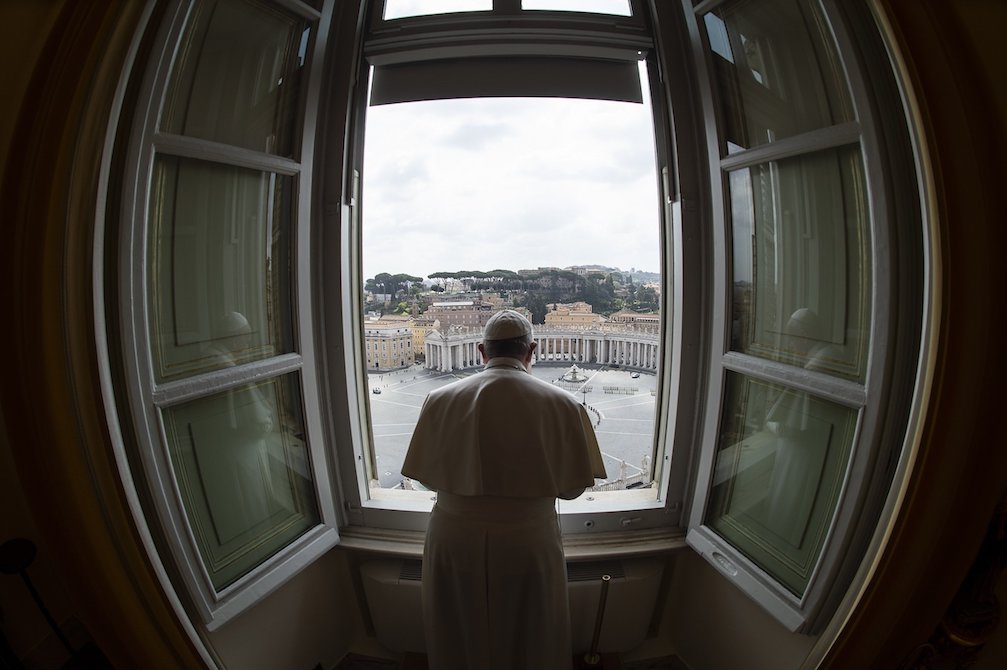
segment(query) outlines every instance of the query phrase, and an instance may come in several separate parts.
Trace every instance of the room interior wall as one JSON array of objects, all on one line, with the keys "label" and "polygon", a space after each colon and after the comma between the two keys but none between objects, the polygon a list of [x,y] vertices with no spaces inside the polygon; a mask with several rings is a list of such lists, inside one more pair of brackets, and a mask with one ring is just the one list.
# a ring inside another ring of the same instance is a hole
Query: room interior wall
[{"label": "room interior wall", "polygon": [[[5,100],[0,106],[0,179],[6,170],[19,168],[17,161],[8,161],[8,153],[22,99],[51,29],[66,0],[14,0],[0,5],[0,86]],[[0,543],[16,538],[26,538],[35,544],[38,552],[34,561],[27,570],[28,575],[54,619],[62,625],[73,615],[73,609],[51,553],[35,523],[19,477],[3,413],[0,407],[0,532]],[[22,581],[16,576],[1,575],[0,580],[0,627],[14,653],[23,659],[53,634]]]}]

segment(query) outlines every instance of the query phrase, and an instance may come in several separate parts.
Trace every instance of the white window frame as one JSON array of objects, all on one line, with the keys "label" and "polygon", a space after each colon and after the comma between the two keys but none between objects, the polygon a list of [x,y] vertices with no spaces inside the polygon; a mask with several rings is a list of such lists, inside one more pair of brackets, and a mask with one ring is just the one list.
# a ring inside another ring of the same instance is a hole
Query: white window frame
[{"label": "white window frame", "polygon": [[[316,329],[313,310],[304,308],[312,303],[314,290],[307,271],[311,249],[312,186],[318,95],[327,30],[331,20],[331,2],[321,12],[297,0],[276,0],[273,4],[310,22],[312,51],[307,59],[308,75],[303,81],[297,108],[301,111],[299,161],[200,139],[160,132],[157,127],[174,59],[183,34],[197,0],[175,0],[168,5],[152,43],[152,49],[140,87],[125,163],[131,168],[124,179],[117,274],[123,361],[133,427],[141,446],[139,452],[140,467],[150,492],[150,503],[175,563],[178,575],[200,620],[212,631],[262,599],[339,542],[336,491],[329,475],[331,462],[324,437],[316,392],[318,357],[313,338],[305,335]],[[294,304],[294,352],[176,381],[156,382],[153,370],[147,300],[147,238],[149,199],[155,155],[190,158],[292,176],[296,184],[296,216],[292,223],[294,264],[298,269],[292,279],[297,295]],[[279,378],[289,374],[298,374],[311,467],[320,522],[224,589],[215,588],[202,561],[173,470],[160,412],[162,408],[251,382]]]},{"label": "white window frame", "polygon": [[[557,12],[500,10],[397,19],[385,22],[381,20],[380,2],[373,2],[368,24],[372,31],[363,48],[354,101],[356,112],[352,156],[353,174],[338,254],[341,260],[342,311],[338,318],[346,355],[330,373],[332,379],[347,379],[332,402],[349,406],[349,428],[338,442],[354,444],[352,463],[345,452],[338,454],[349,527],[343,529],[344,539],[351,542],[368,528],[418,532],[424,530],[434,498],[420,493],[372,499],[367,488],[365,461],[369,454],[370,424],[360,380],[367,380],[361,366],[362,315],[358,300],[361,293],[358,190],[363,150],[362,118],[367,104],[366,67],[439,59],[505,55],[532,57],[582,56],[636,62],[655,49],[644,20],[642,3],[634,1],[634,17]],[[681,511],[687,479],[671,463],[675,412],[666,406],[677,396],[679,358],[673,345],[674,328],[662,329],[662,363],[658,368],[659,389],[655,412],[655,439],[661,472],[657,490],[606,492],[591,502],[584,499],[558,502],[563,533],[580,535],[567,544],[591,543],[600,556],[625,546],[627,533],[646,529],[660,540],[653,549],[682,545]],[[670,130],[659,127],[655,131],[664,207],[661,213],[662,273],[667,278],[676,266],[671,243],[677,210],[668,194],[671,157],[659,146]],[[682,282],[669,280],[663,295],[665,313],[676,312],[679,301],[675,295]],[[653,87],[655,126],[667,125],[667,108]],[[681,316],[675,316],[673,322],[681,324]]]},{"label": "white window frame", "polygon": [[[693,40],[694,56],[700,75],[710,171],[714,265],[708,363],[706,374],[709,401],[704,418],[704,440],[696,471],[696,486],[689,514],[688,544],[791,631],[815,633],[824,626],[845,591],[879,519],[880,507],[895,477],[896,464],[911,437],[906,433],[912,406],[919,402],[918,396],[889,400],[891,389],[906,385],[906,376],[915,374],[926,350],[922,329],[930,309],[922,282],[929,251],[924,249],[923,206],[915,179],[915,163],[897,163],[889,154],[895,145],[878,130],[905,134],[904,145],[909,145],[908,124],[900,99],[879,100],[876,78],[889,77],[890,92],[899,90],[892,72],[872,73],[857,59],[863,48],[874,48],[876,57],[884,56],[876,26],[866,10],[842,10],[834,0],[816,0],[831,28],[848,80],[856,120],[782,139],[722,157],[710,53],[703,40]],[[872,283],[869,364],[862,384],[731,351],[727,326],[731,307],[728,287],[730,232],[726,182],[730,170],[840,147],[858,147],[862,157],[868,205]],[[721,399],[728,371],[783,385],[858,411],[856,432],[836,506],[823,547],[804,592],[799,598],[705,524],[722,415]],[[731,0],[707,0],[696,5],[682,1],[691,34],[705,34],[702,16]],[[895,249],[892,243],[896,228],[912,242],[920,242],[920,257],[906,256],[907,244]],[[912,299],[901,305],[892,304],[908,286]],[[896,203],[911,186],[916,201]],[[905,329],[911,336],[895,344],[898,329]]]},{"label": "white window frame", "polygon": [[[919,352],[900,353],[895,370],[875,384],[876,370],[894,354],[891,334],[905,322],[925,322],[932,308],[923,287],[900,287],[902,302],[882,310],[895,279],[878,276],[889,267],[876,256],[900,214],[913,227],[924,209],[915,175],[891,155],[916,150],[902,119],[882,115],[904,110],[894,72],[870,73],[865,66],[889,61],[883,45],[856,62],[865,45],[857,30],[880,32],[868,9],[847,10],[833,0],[823,0],[848,72],[858,121],[721,158],[709,68],[697,18],[721,2],[631,0],[635,16],[645,4],[654,27],[653,38],[628,30],[630,38],[598,48],[597,39],[618,17],[535,11],[524,40],[510,15],[494,30],[471,30],[461,43],[410,42],[409,25],[466,28],[465,14],[395,20],[395,30],[368,57],[380,60],[423,52],[455,56],[512,53],[633,57],[643,38],[655,54],[651,85],[663,208],[663,330],[655,435],[664,456],[658,501],[651,505],[563,503],[561,519],[568,557],[583,558],[653,552],[683,547],[687,528],[691,545],[791,630],[814,631],[831,614],[863,555],[909,439],[903,419],[917,409],[920,395],[914,381],[927,352],[926,334],[919,335]],[[119,264],[110,268],[116,292],[105,300],[118,303],[123,374],[139,464],[133,478],[147,483],[152,517],[198,616],[211,630],[244,611],[338,543],[401,555],[419,555],[431,500],[404,500],[394,507],[369,503],[363,459],[368,427],[366,365],[361,309],[359,163],[367,78],[361,77],[367,0],[324,0],[320,12],[298,0],[272,0],[278,5],[316,21],[304,96],[300,161],[154,132],[170,67],[192,0],[171,0],[161,19],[138,91],[129,144],[125,151]],[[729,169],[821,148],[855,143],[863,148],[874,232],[872,367],[866,384],[842,382],[727,351],[727,223],[722,176]],[[154,384],[147,346],[145,243],[149,185],[156,151],[297,176],[295,353],[240,367],[236,373],[212,373],[193,384]],[[322,524],[219,593],[210,586],[186,521],[159,422],[157,405],[292,371],[300,373],[305,421]],[[859,436],[829,539],[804,598],[798,600],[702,524],[720,420],[720,394],[727,369],[788,383],[861,410]],[[921,245],[921,260],[896,248],[891,254],[925,275],[930,252],[921,226],[907,234]],[[897,385],[901,399],[883,407],[885,393]],[[501,8],[514,11],[515,1],[496,0]]]}]

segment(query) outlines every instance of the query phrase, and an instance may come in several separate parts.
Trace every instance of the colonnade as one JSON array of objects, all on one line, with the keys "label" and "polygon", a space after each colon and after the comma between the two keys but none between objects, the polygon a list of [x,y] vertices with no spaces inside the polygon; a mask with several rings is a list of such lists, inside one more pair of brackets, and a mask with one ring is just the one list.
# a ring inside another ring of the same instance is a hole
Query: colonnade
[{"label": "colonnade", "polygon": [[[572,362],[605,365],[618,365],[641,370],[656,371],[660,360],[660,341],[658,333],[641,332],[628,328],[624,331],[609,328],[604,331],[595,329],[581,330],[550,328],[540,326],[535,328],[533,339],[537,344],[534,357],[537,362]],[[482,365],[482,360],[477,348],[482,334],[474,329],[472,332],[442,334],[435,330],[427,336],[424,347],[426,368],[443,372],[465,369]]]},{"label": "colonnade", "polygon": [[426,339],[424,346],[426,368],[446,372],[482,365],[482,358],[476,346],[482,341],[480,334],[451,335],[446,337],[432,337],[437,331],[433,331]]}]

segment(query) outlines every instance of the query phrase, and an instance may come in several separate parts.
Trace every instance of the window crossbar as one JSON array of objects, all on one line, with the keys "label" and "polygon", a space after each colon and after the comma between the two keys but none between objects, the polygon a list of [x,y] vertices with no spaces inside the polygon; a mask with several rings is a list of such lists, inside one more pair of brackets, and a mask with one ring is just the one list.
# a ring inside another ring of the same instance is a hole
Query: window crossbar
[{"label": "window crossbar", "polygon": [[264,360],[248,363],[162,384],[152,392],[152,400],[157,406],[162,408],[178,404],[213,393],[228,390],[274,377],[301,369],[303,362],[299,354],[291,353]]},{"label": "window crossbar", "polygon": [[286,175],[297,176],[301,171],[301,164],[295,160],[212,141],[165,133],[157,133],[153,138],[153,145],[156,152],[171,155]]},{"label": "window crossbar", "polygon": [[861,137],[861,128],[859,122],[848,122],[792,136],[764,145],[732,154],[721,159],[720,166],[722,170],[727,171],[745,168],[771,161],[776,161],[796,156],[858,143]]}]

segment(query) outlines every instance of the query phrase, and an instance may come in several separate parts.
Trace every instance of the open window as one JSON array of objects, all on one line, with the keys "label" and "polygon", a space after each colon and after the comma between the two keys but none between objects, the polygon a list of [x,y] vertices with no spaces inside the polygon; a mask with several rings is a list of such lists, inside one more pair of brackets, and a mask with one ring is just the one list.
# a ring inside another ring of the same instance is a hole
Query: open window
[{"label": "open window", "polygon": [[135,116],[122,220],[119,269],[120,312],[125,374],[143,472],[160,526],[197,612],[212,629],[249,605],[337,542],[336,520],[316,400],[312,328],[304,279],[314,127],[304,119],[305,102],[318,82],[316,68],[320,13],[304,3],[269,4],[255,0],[207,0],[168,6],[157,45],[163,58],[152,58],[144,90],[154,92]]},{"label": "open window", "polygon": [[[136,443],[128,455],[146,507],[193,611],[212,628],[241,612],[340,541],[375,542],[398,553],[416,552],[431,504],[429,492],[407,489],[397,471],[427,381],[478,370],[479,308],[428,296],[417,316],[438,308],[439,327],[370,318],[368,311],[396,312],[401,296],[481,283],[485,302],[539,311],[526,284],[562,284],[658,305],[598,320],[568,305],[537,331],[540,370],[605,415],[601,425],[643,449],[606,460],[613,489],[560,504],[562,528],[585,556],[622,552],[644,535],[663,549],[682,538],[792,630],[814,630],[830,615],[866,548],[907,438],[927,306],[922,285],[926,260],[918,186],[902,102],[874,21],[867,8],[829,0],[494,2],[181,0],[164,4],[137,91],[139,101],[123,154],[122,210],[108,297],[123,389]],[[526,143],[523,170],[541,186],[562,173],[580,189],[566,205],[543,206],[533,240],[566,254],[582,236],[607,235],[614,254],[629,226],[625,199],[648,201],[652,246],[640,263],[527,253],[527,267],[476,255],[489,228],[474,209],[448,225],[447,252],[416,268],[403,261],[426,254],[430,245],[390,203],[421,190],[406,210],[435,209],[470,188],[497,210],[518,202],[529,182],[492,195],[480,190],[504,176],[479,170],[505,159],[472,150],[493,134],[468,135],[471,182],[433,167],[428,181],[383,180],[374,132],[406,134],[384,153],[405,175],[407,142],[427,158],[439,151],[434,134],[465,136],[439,105],[476,108],[481,124],[542,126],[548,108],[578,120],[550,127],[551,154]],[[627,116],[607,115],[620,105],[637,115],[632,143],[650,167],[634,173],[643,190],[604,191],[637,158],[573,159],[560,141],[585,119],[599,124],[571,142],[608,139]],[[624,266],[600,279],[570,268],[594,263]],[[564,220],[577,200],[594,200],[589,221]],[[643,299],[641,270],[656,262],[657,290]],[[516,97],[542,105],[526,119]],[[443,118],[432,128],[419,125],[432,110]]]},{"label": "open window", "polygon": [[[768,0],[764,2],[702,2],[694,10],[711,87],[705,114],[717,122],[709,136],[715,258],[713,336],[710,340],[709,397],[688,541],[720,570],[793,630],[813,630],[821,624],[859,557],[903,445],[910,394],[893,395],[917,366],[923,303],[918,241],[921,235],[919,201],[896,210],[893,194],[899,179],[914,173],[911,162],[896,162],[879,140],[884,132],[908,142],[903,114],[869,93],[871,86],[896,91],[894,81],[872,82],[855,54],[878,50],[865,15],[816,0]],[[891,242],[898,237],[907,245],[897,250]],[[854,33],[864,42],[850,49]]]},{"label": "open window", "polygon": [[[502,307],[524,310],[534,323],[538,352],[531,372],[573,393],[594,416],[609,476],[577,500],[560,503],[567,531],[597,532],[674,524],[666,512],[670,443],[657,418],[667,414],[669,366],[662,362],[667,339],[661,316],[672,309],[665,203],[669,155],[658,140],[666,136],[664,103],[650,89],[658,77],[643,5],[599,8],[590,3],[561,7],[510,8],[387,19],[390,4],[372,6],[359,81],[356,123],[351,240],[344,251],[345,283],[357,289],[356,322],[343,325],[355,344],[345,363],[358,402],[356,420],[360,426],[352,471],[344,471],[344,487],[360,497],[350,503],[363,524],[421,529],[434,498],[420,483],[404,479],[399,471],[423,398],[431,389],[482,369],[477,347],[486,318]],[[402,351],[392,334],[406,326],[414,329],[413,357],[397,355],[390,369],[378,360],[383,351]]]}]

